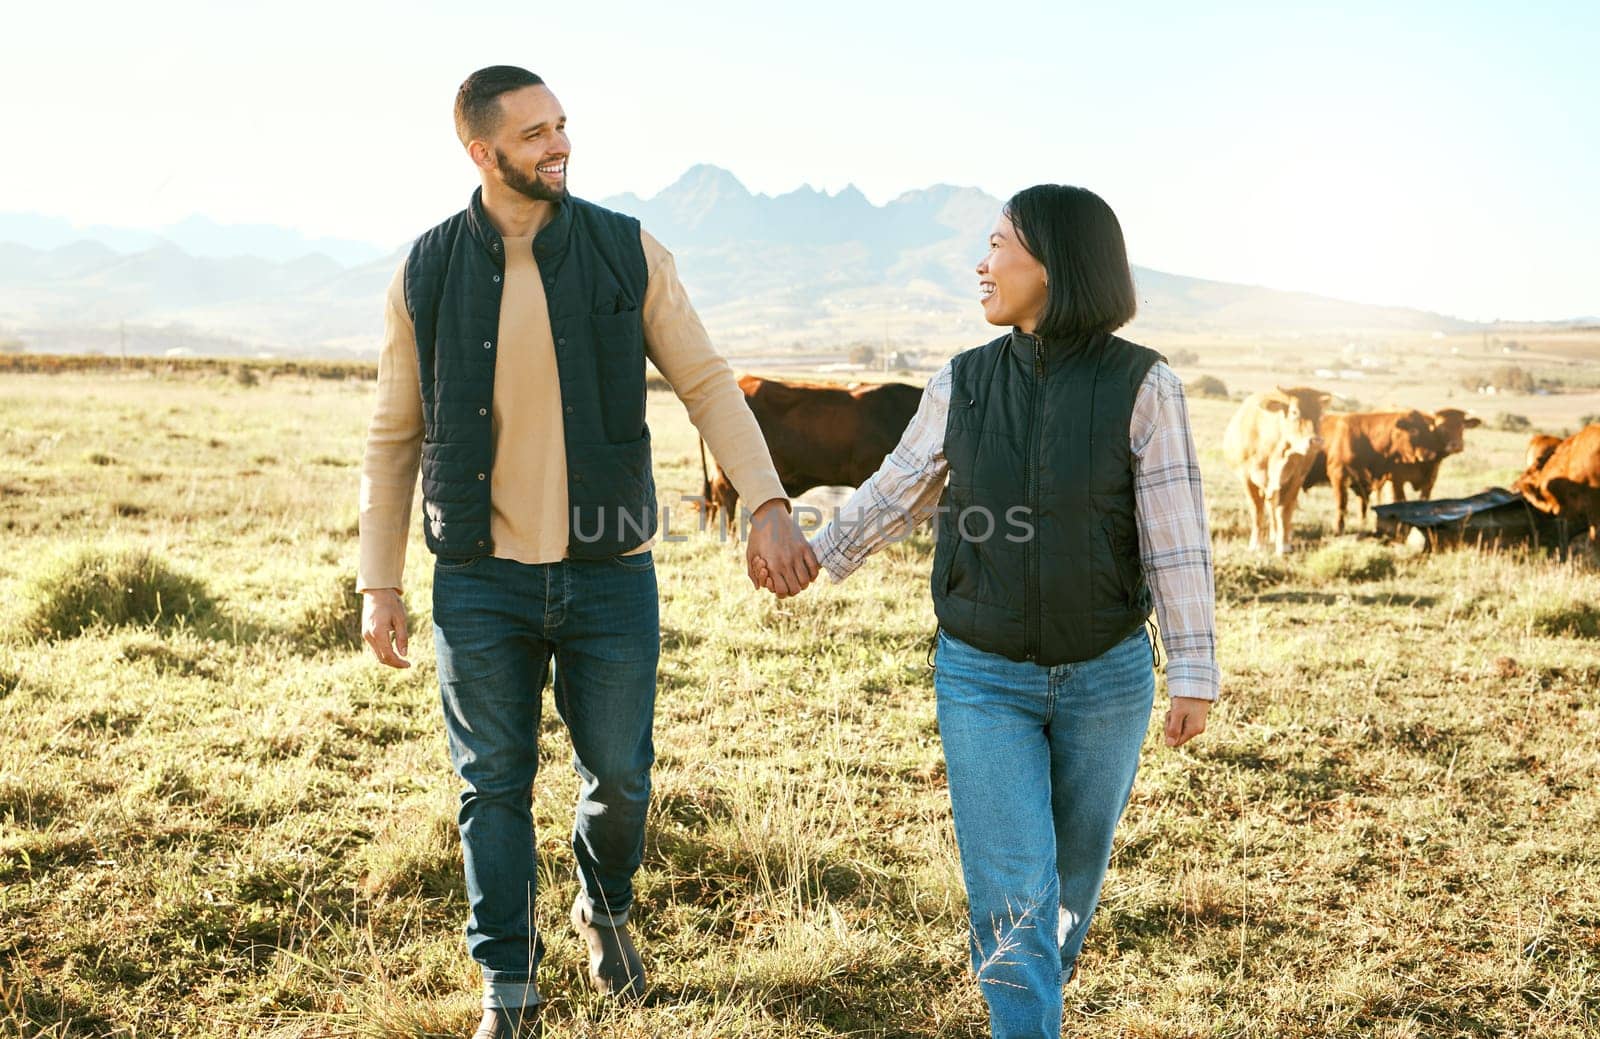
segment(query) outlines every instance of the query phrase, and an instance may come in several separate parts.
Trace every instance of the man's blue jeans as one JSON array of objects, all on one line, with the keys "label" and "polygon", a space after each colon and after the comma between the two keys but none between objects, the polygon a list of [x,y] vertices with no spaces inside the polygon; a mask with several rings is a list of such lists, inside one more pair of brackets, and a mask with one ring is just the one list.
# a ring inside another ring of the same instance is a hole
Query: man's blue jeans
[{"label": "man's blue jeans", "polygon": [[1149,639],[1142,628],[1100,656],[1084,662],[1045,667],[981,651],[940,631],[936,659],[937,712],[970,917],[972,965],[988,1005],[994,1039],[1057,1038],[1061,1030],[1063,982],[1071,973],[1095,909],[1110,856],[1113,833],[1129,798],[1153,704],[1154,680]]},{"label": "man's blue jeans", "polygon": [[487,556],[459,564],[435,563],[433,622],[443,709],[453,767],[465,784],[458,815],[470,912],[466,928],[468,951],[484,970],[486,1006],[516,1006],[539,1001],[532,977],[544,951],[532,923],[536,878],[530,791],[538,768],[538,743],[543,689],[554,659],[554,703],[572,738],[575,768],[582,780],[572,841],[581,888],[595,923],[617,926],[626,921],[633,897],[632,879],[641,861],[654,751],[652,729],[659,644],[659,600],[652,556],[649,552],[610,559],[533,565]]}]

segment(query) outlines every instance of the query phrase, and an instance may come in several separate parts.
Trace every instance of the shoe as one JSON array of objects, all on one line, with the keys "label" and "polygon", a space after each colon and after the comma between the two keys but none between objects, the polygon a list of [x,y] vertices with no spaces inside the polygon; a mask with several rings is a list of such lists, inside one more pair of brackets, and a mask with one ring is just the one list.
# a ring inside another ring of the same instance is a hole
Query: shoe
[{"label": "shoe", "polygon": [[635,1000],[643,996],[645,988],[645,973],[641,958],[629,935],[626,924],[614,927],[593,923],[585,899],[580,895],[573,905],[571,919],[575,930],[586,940],[589,950],[589,974],[591,982],[602,994],[618,1000]]},{"label": "shoe", "polygon": [[517,1008],[486,1008],[480,1024],[470,1039],[539,1039],[543,1034],[540,1019],[540,1005],[535,1004]]}]

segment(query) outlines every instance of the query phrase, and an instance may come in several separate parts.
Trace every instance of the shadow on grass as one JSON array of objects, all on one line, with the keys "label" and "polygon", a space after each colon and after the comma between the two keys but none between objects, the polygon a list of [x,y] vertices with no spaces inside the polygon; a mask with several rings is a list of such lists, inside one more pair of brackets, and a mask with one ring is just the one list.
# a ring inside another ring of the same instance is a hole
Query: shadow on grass
[{"label": "shadow on grass", "polygon": [[1292,932],[1304,932],[1303,923],[1292,924],[1277,917],[1257,900],[1247,904],[1207,900],[1153,902],[1136,907],[1110,907],[1107,921],[1114,930],[1116,948],[1120,951],[1170,949],[1172,941],[1190,934],[1197,924],[1222,929],[1233,929],[1246,925],[1253,939],[1278,937]]},{"label": "shadow on grass", "polygon": [[1265,603],[1286,603],[1328,606],[1344,604],[1348,605],[1423,608],[1429,608],[1437,605],[1442,601],[1437,595],[1417,595],[1397,593],[1387,594],[1363,594],[1318,592],[1305,590],[1284,590],[1264,593],[1251,597],[1250,601]]},{"label": "shadow on grass", "polygon": [[705,635],[692,628],[682,628],[664,623],[661,627],[661,650],[663,654],[673,653],[683,650],[693,650],[705,642]]},{"label": "shadow on grass", "polygon": [[751,848],[740,833],[732,813],[713,800],[709,805],[698,800],[662,798],[666,803],[647,827],[644,864],[669,876],[674,900],[706,905],[746,899],[766,885],[776,885],[780,892],[803,893],[808,898],[848,899],[864,887],[860,868],[841,852],[795,849],[779,841]]}]

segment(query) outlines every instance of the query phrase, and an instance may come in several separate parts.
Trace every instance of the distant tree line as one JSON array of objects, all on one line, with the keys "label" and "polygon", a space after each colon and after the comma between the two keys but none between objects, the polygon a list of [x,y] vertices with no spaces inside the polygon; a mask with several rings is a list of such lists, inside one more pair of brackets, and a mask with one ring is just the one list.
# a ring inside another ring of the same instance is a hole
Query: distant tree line
[{"label": "distant tree line", "polygon": [[1473,392],[1480,392],[1491,389],[1497,392],[1532,393],[1540,388],[1540,382],[1529,372],[1517,365],[1501,365],[1487,372],[1468,373],[1461,378],[1461,386]]}]

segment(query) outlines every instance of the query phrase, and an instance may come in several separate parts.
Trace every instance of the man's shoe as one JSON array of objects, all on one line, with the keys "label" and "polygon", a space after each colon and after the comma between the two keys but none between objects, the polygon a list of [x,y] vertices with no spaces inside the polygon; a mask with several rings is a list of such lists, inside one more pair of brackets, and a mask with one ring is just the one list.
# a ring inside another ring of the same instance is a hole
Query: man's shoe
[{"label": "man's shoe", "polygon": [[539,1017],[540,1006],[536,1004],[517,1008],[501,1008],[485,1009],[483,1018],[471,1039],[538,1039],[543,1035]]},{"label": "man's shoe", "polygon": [[572,909],[571,917],[574,928],[586,940],[589,950],[589,974],[592,984],[604,995],[621,1000],[635,1000],[643,995],[645,988],[645,973],[641,958],[630,937],[626,925],[612,927],[592,922],[585,899],[580,894]]}]

